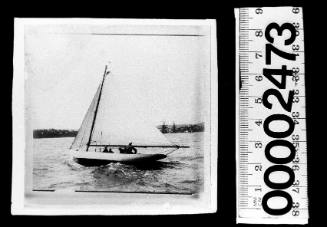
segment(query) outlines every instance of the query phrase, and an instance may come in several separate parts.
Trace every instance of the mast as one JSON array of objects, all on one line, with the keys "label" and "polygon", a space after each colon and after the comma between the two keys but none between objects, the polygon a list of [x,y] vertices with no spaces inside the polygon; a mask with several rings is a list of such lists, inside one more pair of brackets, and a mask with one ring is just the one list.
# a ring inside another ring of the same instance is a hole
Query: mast
[{"label": "mast", "polygon": [[97,117],[97,113],[101,97],[103,85],[105,80],[106,75],[111,71],[108,71],[107,73],[107,66],[106,64],[105,69],[102,82],[101,85],[101,86],[99,94],[99,98],[98,98],[96,107],[92,123],[89,139],[87,144],[87,148],[86,151],[88,151],[90,146],[91,141],[93,134],[94,127],[96,118]]}]

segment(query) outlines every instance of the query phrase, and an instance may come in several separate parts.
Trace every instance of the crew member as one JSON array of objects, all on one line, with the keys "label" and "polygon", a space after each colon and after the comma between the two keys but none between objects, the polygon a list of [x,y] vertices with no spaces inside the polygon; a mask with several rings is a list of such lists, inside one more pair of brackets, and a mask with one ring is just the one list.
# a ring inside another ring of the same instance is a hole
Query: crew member
[{"label": "crew member", "polygon": [[126,153],[131,154],[136,154],[137,153],[137,149],[132,145],[132,142],[130,142],[126,148],[125,147]]},{"label": "crew member", "polygon": [[108,150],[108,146],[105,146],[104,150],[102,151],[105,153],[114,153],[111,148]]},{"label": "crew member", "polygon": [[109,153],[108,146],[105,146],[104,150],[102,151],[105,153]]}]

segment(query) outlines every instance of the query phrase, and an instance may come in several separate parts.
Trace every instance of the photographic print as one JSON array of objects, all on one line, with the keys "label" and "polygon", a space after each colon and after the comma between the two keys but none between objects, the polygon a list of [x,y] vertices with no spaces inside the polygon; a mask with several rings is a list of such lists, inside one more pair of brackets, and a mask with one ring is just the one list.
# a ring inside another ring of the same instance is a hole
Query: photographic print
[{"label": "photographic print", "polygon": [[15,19],[15,32],[13,104],[13,197],[12,213],[18,214],[155,214],[216,212],[217,187],[217,116],[217,48],[215,20],[205,20],[71,19]]}]

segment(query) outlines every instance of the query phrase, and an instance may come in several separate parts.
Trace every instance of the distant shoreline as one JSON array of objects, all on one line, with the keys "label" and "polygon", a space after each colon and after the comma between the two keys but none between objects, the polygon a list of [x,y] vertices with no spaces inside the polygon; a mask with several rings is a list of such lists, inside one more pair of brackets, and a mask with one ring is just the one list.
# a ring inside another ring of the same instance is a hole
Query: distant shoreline
[{"label": "distant shoreline", "polygon": [[[163,124],[156,127],[163,133],[184,133],[203,132],[204,130],[204,123],[199,123],[197,124],[175,124],[169,125]],[[33,130],[33,138],[51,138],[70,137],[74,137],[76,136],[78,132],[77,130],[59,129],[35,129],[37,130]]]}]

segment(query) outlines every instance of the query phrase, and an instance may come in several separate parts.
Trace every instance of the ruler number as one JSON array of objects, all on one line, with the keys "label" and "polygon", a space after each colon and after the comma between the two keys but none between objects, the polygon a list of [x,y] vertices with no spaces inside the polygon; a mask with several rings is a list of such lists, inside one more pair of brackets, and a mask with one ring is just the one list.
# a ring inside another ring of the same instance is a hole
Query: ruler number
[{"label": "ruler number", "polygon": [[[255,148],[262,148],[262,144],[259,140],[258,142],[255,142]],[[260,168],[260,170],[261,170],[261,169]]]},{"label": "ruler number", "polygon": [[255,11],[256,14],[262,14],[263,13],[263,9],[261,8],[257,8]]},{"label": "ruler number", "polygon": [[292,208],[299,208],[300,204],[299,202],[293,202],[293,204]]},{"label": "ruler number", "polygon": [[262,103],[262,98],[258,97],[260,98],[256,98],[255,101],[255,103],[260,104]]},{"label": "ruler number", "polygon": [[263,34],[262,30],[259,30],[255,31],[255,36],[258,37],[262,37],[263,35]]},{"label": "ruler number", "polygon": [[292,208],[293,208],[292,214],[293,216],[297,216],[301,213],[299,211],[300,203],[299,202],[293,202],[293,204]]},{"label": "ruler number", "polygon": [[296,22],[292,23],[296,30],[296,36],[299,36],[300,34],[299,27],[300,29],[300,23]]},{"label": "ruler number", "polygon": [[294,44],[293,46],[292,44],[292,50],[295,51],[299,51],[300,50],[300,46],[298,44]]},{"label": "ruler number", "polygon": [[292,213],[293,216],[299,216],[299,210],[293,210]]},{"label": "ruler number", "polygon": [[[300,113],[298,112],[292,112],[292,115],[291,113],[294,122],[295,124],[299,124],[298,118],[300,117]],[[298,94],[298,90],[294,90],[294,93],[297,94]]]},{"label": "ruler number", "polygon": [[255,58],[258,59],[262,57],[262,54],[260,54],[256,52],[255,54]]},{"label": "ruler number", "polygon": [[261,126],[262,122],[261,118],[260,120],[256,120],[255,123],[256,124],[259,126]]},{"label": "ruler number", "polygon": [[294,181],[293,186],[299,186],[300,185],[300,181],[299,180],[295,180],[297,181]]},{"label": "ruler number", "polygon": [[301,10],[297,7],[293,7],[292,11],[294,14],[298,14],[300,11]]},{"label": "ruler number", "polygon": [[255,171],[262,171],[262,165],[255,165]]},{"label": "ruler number", "polygon": [[256,77],[255,75],[255,80],[259,82],[260,81],[262,81],[263,77],[261,75],[257,75]]},{"label": "ruler number", "polygon": [[299,193],[300,193],[300,187],[297,187],[300,185],[300,181],[299,180],[295,180],[292,186],[293,186],[292,192]]}]

